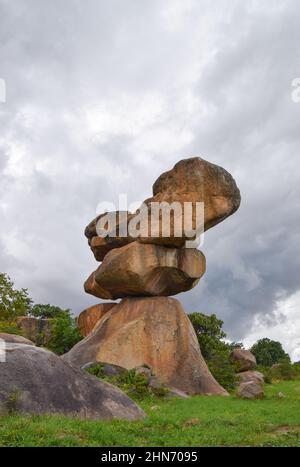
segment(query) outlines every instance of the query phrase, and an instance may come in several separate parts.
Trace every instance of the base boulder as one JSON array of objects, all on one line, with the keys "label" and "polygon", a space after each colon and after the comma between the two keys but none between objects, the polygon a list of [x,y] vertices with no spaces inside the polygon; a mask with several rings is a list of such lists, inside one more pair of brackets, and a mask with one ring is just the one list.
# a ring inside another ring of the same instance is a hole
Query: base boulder
[{"label": "base boulder", "polygon": [[106,362],[130,369],[145,365],[149,366],[163,384],[191,394],[214,394],[227,395],[226,391],[218,384],[211,374],[201,354],[197,338],[191,323],[179,302],[173,298],[161,297],[129,298],[124,299],[104,316],[92,333],[80,342],[62,358],[70,364],[80,367],[91,361]]}]

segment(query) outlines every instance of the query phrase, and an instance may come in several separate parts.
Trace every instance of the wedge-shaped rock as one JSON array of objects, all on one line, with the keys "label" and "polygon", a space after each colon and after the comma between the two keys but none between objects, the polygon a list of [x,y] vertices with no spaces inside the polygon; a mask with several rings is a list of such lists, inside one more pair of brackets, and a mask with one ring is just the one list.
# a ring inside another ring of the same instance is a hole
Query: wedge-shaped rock
[{"label": "wedge-shaped rock", "polygon": [[77,319],[77,325],[82,336],[86,336],[91,333],[94,328],[100,320],[112,307],[116,305],[116,303],[101,303],[88,308],[81,312]]},{"label": "wedge-shaped rock", "polygon": [[226,391],[218,384],[211,374],[201,354],[197,338],[192,325],[181,305],[176,299],[164,297],[130,298],[124,299],[107,313],[92,333],[73,347],[63,358],[71,364],[80,367],[90,362],[106,362],[129,369],[147,365],[161,382],[167,386],[172,387],[190,394],[214,394],[227,395]]},{"label": "wedge-shaped rock", "polygon": [[142,244],[137,241],[121,248],[113,250],[106,255],[101,265],[88,279],[85,284],[85,291],[91,294],[104,299],[115,299],[130,296],[165,296],[174,295],[189,290],[195,286],[205,272],[205,257],[201,252],[195,249],[178,249],[149,244]]},{"label": "wedge-shaped rock", "polygon": [[138,419],[144,416],[143,411],[124,393],[110,384],[101,381],[81,370],[72,367],[55,354],[45,349],[23,344],[6,343],[6,363],[1,363],[0,394],[0,412],[4,413],[10,411],[33,414],[60,414],[85,418],[102,419],[110,419],[114,418],[125,419]]}]

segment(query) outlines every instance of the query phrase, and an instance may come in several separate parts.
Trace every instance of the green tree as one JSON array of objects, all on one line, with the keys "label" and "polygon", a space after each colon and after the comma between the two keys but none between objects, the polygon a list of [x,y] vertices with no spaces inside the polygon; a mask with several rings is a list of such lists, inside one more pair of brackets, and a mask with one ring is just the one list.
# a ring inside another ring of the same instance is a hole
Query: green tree
[{"label": "green tree", "polygon": [[225,342],[226,334],[222,328],[224,322],[216,317],[215,313],[209,316],[201,313],[193,313],[189,315],[189,317],[192,323],[197,336],[201,351],[203,356],[206,361],[211,372],[215,378],[225,389],[230,390],[234,389],[236,382],[236,378],[234,365],[230,362],[230,354],[233,348],[243,345],[239,343],[234,343],[230,344]]},{"label": "green tree", "polygon": [[281,363],[290,363],[290,358],[288,354],[284,350],[281,343],[276,341],[271,340],[267,338],[264,338],[259,340],[254,344],[250,350],[255,356],[258,364],[266,367],[270,367],[274,364]]},{"label": "green tree", "polygon": [[20,316],[24,316],[29,314],[32,306],[32,301],[28,294],[27,289],[21,289],[19,290],[14,287],[14,284],[8,275],[4,273],[0,273],[0,331],[4,332],[13,333],[17,333],[16,319]]},{"label": "green tree", "polygon": [[57,306],[53,306],[49,304],[35,304],[32,308],[30,314],[35,317],[39,318],[44,319],[56,318],[60,316],[64,313],[68,314],[71,312],[68,310],[64,310]]},{"label": "green tree", "polygon": [[56,316],[53,318],[51,318],[51,338],[47,345],[47,348],[60,355],[65,353],[69,351],[74,345],[82,339],[79,330],[76,325],[75,319],[71,315],[70,310],[60,310],[60,312],[56,311]]}]

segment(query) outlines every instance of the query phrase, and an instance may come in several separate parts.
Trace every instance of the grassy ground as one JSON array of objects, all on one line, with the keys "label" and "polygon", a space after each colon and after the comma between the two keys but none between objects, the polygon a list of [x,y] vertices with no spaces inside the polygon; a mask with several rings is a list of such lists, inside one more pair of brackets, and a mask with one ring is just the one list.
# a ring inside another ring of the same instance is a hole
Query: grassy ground
[{"label": "grassy ground", "polygon": [[[186,400],[176,399],[169,401],[145,401],[140,404],[149,415],[145,420],[136,422],[115,421],[103,422],[77,420],[58,416],[39,416],[29,417],[11,416],[0,419],[0,446],[140,446],[300,446],[300,381],[289,381],[266,386],[266,396],[264,400],[251,401],[241,400],[234,397],[194,397]],[[280,399],[276,396],[280,390],[287,397]]]}]

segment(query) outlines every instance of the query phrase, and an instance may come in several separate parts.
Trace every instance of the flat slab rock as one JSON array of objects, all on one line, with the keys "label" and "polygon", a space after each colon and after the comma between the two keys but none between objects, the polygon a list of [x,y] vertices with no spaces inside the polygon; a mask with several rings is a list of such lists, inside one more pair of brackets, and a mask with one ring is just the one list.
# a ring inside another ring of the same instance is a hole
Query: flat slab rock
[{"label": "flat slab rock", "polygon": [[188,394],[212,394],[227,395],[226,391],[219,385],[210,372],[202,356],[192,324],[178,301],[172,298],[160,297],[150,298],[126,298],[106,313],[92,333],[73,347],[70,352],[63,356],[64,360],[75,366],[80,367],[90,362],[105,362],[131,369],[146,365],[151,368],[156,377],[166,386],[175,388]]},{"label": "flat slab rock", "polygon": [[10,410],[20,413],[37,414],[60,414],[95,419],[124,419],[133,420],[143,418],[145,414],[130,398],[117,388],[92,376],[81,370],[72,367],[65,361],[48,350],[24,344],[6,343],[6,363],[0,363],[0,410],[3,414]]},{"label": "flat slab rock", "polygon": [[101,265],[88,279],[85,284],[85,291],[102,299],[115,299],[130,296],[171,296],[192,289],[199,281],[205,272],[206,263],[204,255],[198,250],[184,248],[180,249],[148,244],[142,244],[138,242],[133,242],[121,248],[110,251],[105,257]]}]

